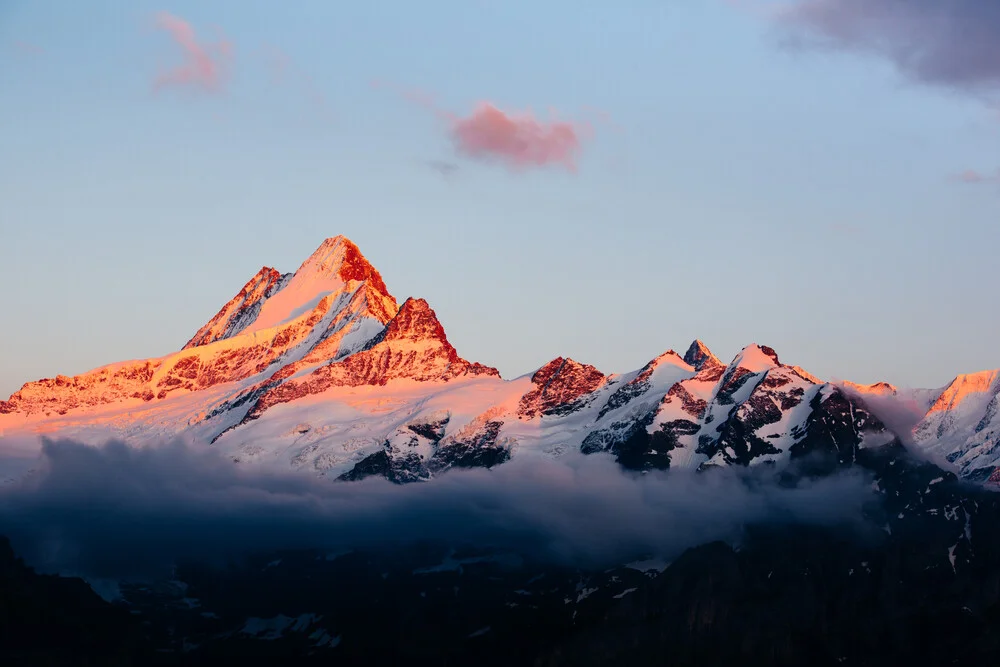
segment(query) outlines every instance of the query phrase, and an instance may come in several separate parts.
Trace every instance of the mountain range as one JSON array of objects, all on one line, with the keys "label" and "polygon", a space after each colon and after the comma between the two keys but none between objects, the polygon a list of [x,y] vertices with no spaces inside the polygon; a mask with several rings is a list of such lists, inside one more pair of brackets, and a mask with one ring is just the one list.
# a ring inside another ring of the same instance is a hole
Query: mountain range
[{"label": "mountain range", "polygon": [[783,363],[771,347],[751,343],[727,364],[697,340],[681,355],[669,349],[633,372],[609,375],[590,365],[559,356],[526,376],[505,380],[495,368],[464,359],[449,341],[433,309],[424,299],[408,298],[400,306],[377,271],[349,239],[339,236],[327,239],[291,274],[265,266],[178,351],[163,357],[114,363],[74,377],[61,376],[30,382],[0,404],[0,440],[55,434],[97,444],[113,437],[139,446],[175,438],[210,444],[237,462],[294,468],[347,481],[378,475],[399,483],[428,480],[454,467],[495,467],[515,456],[557,457],[570,450],[612,456],[622,467],[632,470],[783,464],[796,459],[821,459],[825,468],[850,465],[862,450],[903,443],[970,481],[1000,482],[1000,370],[960,375],[942,389],[915,389],[825,381],[799,367]]},{"label": "mountain range", "polygon": [[[83,374],[29,382],[0,405],[0,519],[0,585],[0,660],[5,664],[290,664],[669,665],[981,665],[1000,660],[1000,535],[998,370],[958,376],[944,388],[928,389],[824,381],[763,345],[750,344],[726,364],[698,340],[680,354],[668,349],[635,371],[615,376],[563,356],[522,377],[503,379],[495,368],[460,357],[426,300],[396,302],[378,272],[347,238],[329,238],[292,274],[264,267],[175,354],[112,364]],[[594,562],[578,558],[581,543],[619,546],[614,555]],[[171,566],[160,575],[134,573],[161,559]],[[593,463],[605,476],[575,475]],[[191,450],[219,455],[185,462]],[[289,532],[305,539],[283,546]],[[91,584],[66,576],[81,571]],[[67,441],[45,449],[45,438]]]}]

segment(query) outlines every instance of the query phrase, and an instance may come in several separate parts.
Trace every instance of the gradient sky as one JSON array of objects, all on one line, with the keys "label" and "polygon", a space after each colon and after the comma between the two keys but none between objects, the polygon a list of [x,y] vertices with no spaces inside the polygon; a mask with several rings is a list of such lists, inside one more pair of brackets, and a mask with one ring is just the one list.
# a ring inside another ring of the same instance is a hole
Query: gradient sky
[{"label": "gradient sky", "polygon": [[[358,244],[399,300],[411,295],[428,299],[460,353],[514,378],[561,354],[615,373],[635,369],[667,348],[680,350],[698,336],[726,361],[751,341],[772,345],[783,359],[823,377],[940,387],[958,373],[1000,366],[995,258],[1000,238],[1000,113],[990,101],[1000,82],[1000,60],[967,34],[960,40],[930,11],[931,1],[818,0],[781,14],[766,4],[717,0],[544,0],[456,0],[333,2],[4,0],[0,5],[0,266],[4,282],[0,328],[0,396],[33,379],[80,372],[114,361],[163,355],[180,348],[263,264],[291,272],[326,237],[344,233]],[[532,109],[539,137],[522,152],[491,132],[482,104],[498,121]],[[949,2],[958,19],[998,35],[1000,16],[987,2]],[[195,49],[185,51],[182,36],[160,11],[195,29]],[[554,117],[568,129],[568,144],[546,134]],[[924,50],[915,59],[907,40],[919,39]]]}]

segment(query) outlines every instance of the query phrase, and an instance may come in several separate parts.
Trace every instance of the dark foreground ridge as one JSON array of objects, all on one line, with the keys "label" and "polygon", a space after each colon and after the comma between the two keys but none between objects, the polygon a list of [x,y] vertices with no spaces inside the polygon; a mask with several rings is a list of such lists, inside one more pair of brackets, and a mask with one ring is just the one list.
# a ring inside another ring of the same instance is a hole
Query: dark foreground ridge
[{"label": "dark foreground ridge", "polygon": [[103,600],[81,579],[37,574],[16,557],[6,537],[0,536],[0,663],[6,666],[65,665],[110,665],[173,664],[157,662],[151,643],[145,638],[139,621],[126,608],[113,606]]},{"label": "dark foreground ridge", "polygon": [[996,494],[968,485],[931,464],[910,459],[901,448],[861,454],[856,463],[870,473],[877,492],[860,525],[819,528],[779,523],[748,526],[738,549],[718,541],[689,549],[668,565],[651,561],[598,570],[559,566],[516,554],[442,544],[414,544],[387,552],[330,553],[307,551],[261,554],[225,566],[181,565],[171,580],[122,586],[124,601],[103,602],[80,580],[36,575],[15,558],[4,541],[0,556],[0,664],[339,665],[403,664],[568,666],[573,665],[982,665],[1000,658],[1000,503]]}]

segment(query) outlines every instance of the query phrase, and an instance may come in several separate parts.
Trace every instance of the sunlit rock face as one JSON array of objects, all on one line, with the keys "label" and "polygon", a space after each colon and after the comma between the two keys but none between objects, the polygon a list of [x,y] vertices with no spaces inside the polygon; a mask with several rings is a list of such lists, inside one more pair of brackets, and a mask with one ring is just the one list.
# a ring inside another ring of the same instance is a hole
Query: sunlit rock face
[{"label": "sunlit rock face", "polygon": [[385,385],[396,378],[420,381],[445,381],[464,375],[500,376],[496,369],[463,360],[448,340],[434,312],[423,299],[408,299],[387,326],[361,350],[340,361],[322,366],[302,377],[288,380],[263,393],[246,417],[254,420],[271,406],[292,401],[313,394],[319,394],[334,386]]},{"label": "sunlit rock face", "polygon": [[238,334],[254,323],[264,302],[283,286],[283,280],[291,276],[284,276],[271,267],[263,267],[244,287],[236,296],[232,299],[204,326],[196,333],[183,349],[205,345],[222,339],[229,338]]},{"label": "sunlit rock face", "polygon": [[573,360],[560,357],[551,361],[534,373],[530,381],[537,386],[522,397],[519,405],[518,414],[524,417],[565,414],[573,411],[583,406],[585,397],[589,395],[604,383],[605,375],[592,366],[581,364]]}]

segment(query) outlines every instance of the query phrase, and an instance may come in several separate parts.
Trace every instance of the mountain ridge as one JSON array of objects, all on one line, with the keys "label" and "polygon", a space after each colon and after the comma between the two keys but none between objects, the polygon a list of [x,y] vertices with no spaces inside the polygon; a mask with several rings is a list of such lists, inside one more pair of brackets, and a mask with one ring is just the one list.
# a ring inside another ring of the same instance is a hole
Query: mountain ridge
[{"label": "mountain ridge", "polygon": [[[591,365],[559,356],[528,375],[506,381],[495,368],[461,358],[427,301],[410,297],[399,306],[376,269],[349,238],[329,237],[291,274],[264,266],[177,352],[162,357],[108,365],[83,374],[29,382],[0,405],[0,429],[41,437],[41,433],[68,433],[92,440],[125,433],[135,445],[178,434],[222,445],[236,461],[263,461],[274,451],[290,451],[286,464],[349,479],[358,464],[367,470],[378,456],[378,469],[401,480],[426,479],[460,459],[441,461],[438,451],[461,433],[462,461],[503,462],[516,450],[548,456],[607,453],[629,469],[779,464],[821,450],[842,464],[862,448],[906,440],[952,465],[961,476],[981,482],[1000,477],[1000,371],[962,374],[941,390],[908,390],[884,383],[866,384],[824,382],[798,366],[783,364],[774,348],[754,343],[745,347],[726,365],[700,340],[693,341],[683,356],[669,349],[635,372],[608,375]],[[875,413],[893,401],[921,411],[910,433],[896,433]],[[400,448],[394,434],[401,425],[441,423],[440,435]],[[470,459],[469,448],[501,453]],[[820,434],[838,440],[833,447],[819,444]]]}]

